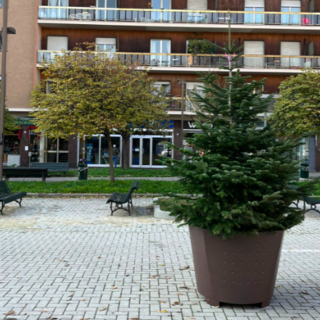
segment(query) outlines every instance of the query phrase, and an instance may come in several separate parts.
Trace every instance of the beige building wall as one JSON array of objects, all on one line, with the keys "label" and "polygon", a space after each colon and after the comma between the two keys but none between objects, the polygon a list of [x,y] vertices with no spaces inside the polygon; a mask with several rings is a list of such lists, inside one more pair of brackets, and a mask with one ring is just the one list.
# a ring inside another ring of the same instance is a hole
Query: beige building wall
[{"label": "beige building wall", "polygon": [[[37,40],[36,39],[38,33],[37,20],[37,0],[9,0],[8,21],[8,27],[14,27],[16,30],[16,35],[8,35],[7,70],[7,100],[6,104],[11,113],[16,114],[23,114],[27,115],[27,109],[31,110],[30,103],[31,92],[34,86],[36,73],[36,64],[35,64]],[[0,24],[2,29],[2,20],[3,10],[0,10]],[[2,53],[0,53],[0,59],[2,59]],[[0,70],[1,72],[1,63]]]}]

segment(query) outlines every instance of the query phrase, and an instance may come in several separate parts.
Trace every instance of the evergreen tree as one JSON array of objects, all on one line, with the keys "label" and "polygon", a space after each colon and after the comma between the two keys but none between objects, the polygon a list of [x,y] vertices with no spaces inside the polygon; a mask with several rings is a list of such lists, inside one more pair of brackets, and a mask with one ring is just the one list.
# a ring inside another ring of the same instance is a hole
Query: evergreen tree
[{"label": "evergreen tree", "polygon": [[174,196],[174,201],[170,201],[166,204],[176,218],[176,222],[207,229],[212,233],[226,237],[241,233],[256,234],[263,231],[269,231],[286,230],[303,221],[303,210],[292,206],[292,202],[303,194],[307,194],[312,188],[312,183],[298,190],[291,189],[288,185],[295,182],[300,163],[292,160],[293,149],[299,144],[298,140],[278,140],[274,129],[269,126],[258,130],[259,114],[266,112],[267,108],[273,97],[262,98],[262,93],[257,93],[263,86],[265,80],[248,82],[249,77],[241,77],[239,70],[232,72],[238,67],[241,48],[236,49],[234,43],[220,48],[225,54],[222,68],[229,71],[226,87],[219,87],[216,83],[217,75],[208,73],[201,76],[203,95],[193,92],[193,97],[198,107],[196,127],[202,130],[202,134],[196,134],[190,138],[186,139],[189,144],[193,145],[196,151],[179,149],[185,160],[178,161],[171,159],[167,159],[168,166],[175,176],[181,177],[180,181],[187,193],[194,196]]}]

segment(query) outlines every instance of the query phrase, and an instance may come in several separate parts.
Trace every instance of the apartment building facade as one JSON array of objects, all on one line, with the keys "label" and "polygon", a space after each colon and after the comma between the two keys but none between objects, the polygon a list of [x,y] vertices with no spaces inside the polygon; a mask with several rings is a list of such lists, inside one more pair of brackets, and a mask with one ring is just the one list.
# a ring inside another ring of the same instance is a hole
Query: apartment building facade
[{"label": "apartment building facade", "polygon": [[[194,126],[195,114],[192,104],[186,96],[182,107],[182,93],[197,89],[200,84],[196,72],[217,72],[223,76],[225,71],[219,70],[219,52],[213,51],[200,55],[190,51],[190,42],[204,41],[222,46],[227,40],[229,9],[231,16],[232,39],[239,45],[244,45],[244,55],[240,62],[242,74],[252,75],[252,81],[267,78],[264,90],[267,94],[277,94],[279,85],[286,77],[301,73],[303,68],[320,68],[320,1],[310,0],[122,0],[10,0],[9,17],[9,25],[16,28],[18,34],[9,39],[7,105],[11,113],[17,116],[22,129],[12,135],[6,137],[7,151],[6,161],[10,164],[15,161],[22,166],[29,166],[30,162],[69,162],[70,167],[76,167],[79,157],[85,156],[89,166],[108,166],[108,146],[105,137],[99,133],[83,142],[72,136],[68,141],[60,140],[54,141],[35,134],[29,107],[30,91],[40,79],[43,63],[50,62],[56,53],[63,49],[72,50],[78,43],[96,42],[100,50],[106,50],[122,61],[130,60],[139,61],[147,66],[157,86],[161,86],[172,98],[172,103],[168,109],[169,127],[161,133],[146,132],[132,135],[128,152],[129,156],[129,165],[134,168],[150,168],[161,167],[157,160],[164,156],[179,157],[177,153],[167,149],[165,142],[170,141],[179,146],[192,147],[185,143],[184,138],[199,132]],[[297,158],[309,158],[311,170],[320,170],[320,144],[315,137],[311,137],[297,152]],[[121,135],[113,135],[113,142],[123,155],[122,139]],[[271,105],[268,113],[261,115],[261,126],[263,126],[269,113],[273,111]],[[121,155],[118,159],[120,167],[124,159]]]}]

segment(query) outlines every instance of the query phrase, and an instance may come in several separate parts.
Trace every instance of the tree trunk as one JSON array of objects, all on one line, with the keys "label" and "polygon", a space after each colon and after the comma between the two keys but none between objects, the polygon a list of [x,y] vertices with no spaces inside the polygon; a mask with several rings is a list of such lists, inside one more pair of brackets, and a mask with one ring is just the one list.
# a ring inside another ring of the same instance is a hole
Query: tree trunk
[{"label": "tree trunk", "polygon": [[122,135],[123,139],[123,169],[127,170],[129,167],[129,157],[128,153],[129,147],[130,135],[124,134]]},{"label": "tree trunk", "polygon": [[105,136],[106,136],[109,149],[109,167],[110,181],[111,183],[115,183],[114,167],[113,158],[112,145],[112,141],[111,136],[108,130],[105,132]]}]

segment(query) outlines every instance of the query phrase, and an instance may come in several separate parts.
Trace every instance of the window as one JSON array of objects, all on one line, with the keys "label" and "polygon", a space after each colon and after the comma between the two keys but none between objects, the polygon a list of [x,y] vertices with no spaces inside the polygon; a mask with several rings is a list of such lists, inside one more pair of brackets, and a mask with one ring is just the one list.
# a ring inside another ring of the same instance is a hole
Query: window
[{"label": "window", "polygon": [[187,82],[186,85],[186,111],[194,111],[195,109],[195,105],[193,101],[192,102],[193,97],[192,92],[197,93],[202,96],[204,96],[203,88],[199,87],[204,85],[200,82]]},{"label": "window", "polygon": [[155,87],[159,90],[164,92],[167,96],[172,96],[171,89],[171,82],[166,82],[162,81],[160,82],[156,82],[154,83],[154,87]]},{"label": "window", "polygon": [[47,50],[51,51],[55,51],[53,52],[45,52],[43,57],[44,61],[49,62],[51,63],[53,60],[55,55],[62,55],[61,50],[68,50],[68,37],[62,36],[48,36],[47,39]]},{"label": "window", "polygon": [[[245,41],[244,44],[244,54],[247,55],[264,55],[264,41]],[[250,68],[263,68],[264,66],[264,58],[262,57],[244,57],[244,63],[245,67]]]},{"label": "window", "polygon": [[54,93],[55,87],[54,82],[50,80],[49,79],[46,83],[46,92],[47,94]]},{"label": "window", "polygon": [[[171,0],[152,0],[152,8],[155,9],[164,9],[170,10],[171,8]],[[152,12],[152,20],[157,21],[170,21],[171,14],[167,11],[162,12],[158,11],[154,12]]]},{"label": "window", "polygon": [[[263,12],[264,10],[264,0],[246,0],[245,3],[245,11],[258,12]],[[245,24],[263,24],[264,22],[264,16],[263,14],[259,14],[247,13],[249,14],[245,14]]]},{"label": "window", "polygon": [[[47,17],[50,19],[67,19],[67,9],[63,8],[64,9],[59,9],[53,8],[47,11],[49,16]],[[69,3],[69,0],[48,0],[48,6],[57,7],[68,7]]]},{"label": "window", "polygon": [[[299,42],[281,42],[281,56],[300,56],[301,52],[301,43]],[[301,66],[301,59],[299,58],[281,58],[281,67],[291,68],[292,67],[296,68]]]},{"label": "window", "polygon": [[[82,143],[82,147],[81,149],[85,151],[85,159],[87,164],[92,166],[97,165],[109,166],[109,148],[107,140],[104,135],[95,135],[90,138],[88,136]],[[118,151],[117,165],[121,166],[122,150],[122,139],[120,135],[111,135],[112,143],[111,147],[115,145]]]},{"label": "window", "polygon": [[[96,15],[96,19],[99,20],[114,20],[117,18],[118,14],[117,10],[95,10],[97,11]],[[97,8],[117,8],[117,0],[97,0],[97,5],[96,3]]]},{"label": "window", "polygon": [[[281,12],[298,13],[301,11],[301,1],[299,0],[282,0],[281,5]],[[283,14],[281,16],[281,24],[290,24],[288,25],[296,24],[294,25],[300,24],[300,15],[288,14],[289,15]]]},{"label": "window", "polygon": [[0,0],[0,8],[3,8],[3,0]]},{"label": "window", "polygon": [[68,37],[62,36],[48,36],[47,39],[47,50],[54,51],[61,51],[62,49],[67,50],[68,50]]},{"label": "window", "polygon": [[60,139],[54,139],[48,138],[46,139],[45,156],[45,162],[50,163],[63,163],[68,162],[68,152],[69,154],[68,147],[68,140]]},{"label": "window", "polygon": [[[116,52],[116,38],[96,38],[97,50],[101,51]],[[112,54],[108,55],[108,57],[112,57]]]},{"label": "window", "polygon": [[[151,54],[152,52],[151,59],[151,65],[162,66],[169,66],[170,64],[170,55],[166,55],[166,54],[170,54],[171,50],[171,41],[169,40],[151,40]],[[160,55],[155,55],[157,54],[162,54]]]}]

